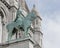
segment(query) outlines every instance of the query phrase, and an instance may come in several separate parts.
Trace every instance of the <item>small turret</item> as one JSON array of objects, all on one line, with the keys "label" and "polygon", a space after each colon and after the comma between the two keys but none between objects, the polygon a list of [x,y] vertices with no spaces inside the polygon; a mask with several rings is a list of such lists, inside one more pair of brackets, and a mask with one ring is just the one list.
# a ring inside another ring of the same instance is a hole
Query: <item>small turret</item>
[{"label": "small turret", "polygon": [[37,10],[35,5],[33,5],[33,7],[31,11],[31,12],[35,12],[36,14],[40,19],[41,20],[42,20],[38,11]]},{"label": "small turret", "polygon": [[33,20],[33,28],[36,30],[40,30],[41,24],[41,20],[42,20],[40,16],[38,10],[37,12],[36,8],[34,4],[31,12],[35,12],[35,13],[37,17],[35,20],[34,22]]},{"label": "small turret", "polygon": [[36,9],[35,5],[33,5],[33,8],[31,12],[35,12],[35,13],[37,17],[33,22],[32,25],[34,31],[33,36],[34,41],[35,39],[35,43],[34,48],[42,48],[42,43],[43,33],[41,31],[41,20],[42,20],[40,16],[38,11]]},{"label": "small turret", "polygon": [[31,12],[35,12],[37,16],[40,16],[37,11],[35,6],[34,4]]}]

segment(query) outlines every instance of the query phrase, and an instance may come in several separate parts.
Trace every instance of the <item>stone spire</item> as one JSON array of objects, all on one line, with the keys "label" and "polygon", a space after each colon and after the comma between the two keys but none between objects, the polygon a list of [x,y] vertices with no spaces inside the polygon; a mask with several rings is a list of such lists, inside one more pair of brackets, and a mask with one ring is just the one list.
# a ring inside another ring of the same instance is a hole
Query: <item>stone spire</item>
[{"label": "stone spire", "polygon": [[34,4],[33,7],[31,11],[32,12],[34,12],[36,14],[37,18],[33,21],[32,25],[33,25],[34,32],[33,37],[35,41],[35,43],[34,48],[42,48],[42,43],[43,33],[41,31],[41,20],[42,20],[39,14],[39,13],[36,8]]},{"label": "stone spire", "polygon": [[19,0],[20,4],[19,2],[20,6],[21,8],[22,6],[22,9],[28,12],[29,12],[29,10],[25,0]]},{"label": "stone spire", "polygon": [[32,9],[31,12],[36,12],[34,13],[38,16],[40,16],[39,13],[36,8],[35,4],[34,4]]},{"label": "stone spire", "polygon": [[36,24],[32,26],[35,26],[33,27],[37,29],[34,30],[39,30],[40,32],[40,24],[42,23],[40,23],[42,19],[41,19],[40,15],[35,6],[34,4],[33,7],[31,11],[32,12],[34,12],[35,13],[37,17],[34,22],[33,24]]}]

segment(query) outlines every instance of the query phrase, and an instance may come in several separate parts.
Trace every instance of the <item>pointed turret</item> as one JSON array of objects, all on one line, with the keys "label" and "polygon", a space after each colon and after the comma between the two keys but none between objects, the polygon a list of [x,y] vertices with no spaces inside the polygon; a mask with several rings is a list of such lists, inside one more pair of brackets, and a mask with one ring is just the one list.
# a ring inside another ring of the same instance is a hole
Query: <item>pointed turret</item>
[{"label": "pointed turret", "polygon": [[36,9],[34,4],[33,7],[33,8],[31,12],[34,12],[35,13],[37,17],[33,22],[33,24],[32,22],[34,32],[33,37],[35,41],[34,48],[42,48],[42,43],[43,33],[41,31],[41,20],[42,20],[40,16],[38,11]]},{"label": "pointed turret", "polygon": [[38,10],[37,12],[36,8],[34,4],[33,7],[31,11],[32,12],[34,12],[35,13],[37,17],[34,22],[33,24],[33,28],[37,29],[35,30],[40,30],[41,26],[40,28],[41,24],[41,20],[42,20],[40,16]]},{"label": "pointed turret", "polygon": [[31,11],[31,12],[35,12],[36,15],[38,15],[36,16],[40,18],[40,20],[42,20],[39,14],[39,13],[36,8],[34,3],[32,10]]},{"label": "pointed turret", "polygon": [[25,0],[19,0],[19,4],[21,8],[27,12],[29,12],[29,10]]}]

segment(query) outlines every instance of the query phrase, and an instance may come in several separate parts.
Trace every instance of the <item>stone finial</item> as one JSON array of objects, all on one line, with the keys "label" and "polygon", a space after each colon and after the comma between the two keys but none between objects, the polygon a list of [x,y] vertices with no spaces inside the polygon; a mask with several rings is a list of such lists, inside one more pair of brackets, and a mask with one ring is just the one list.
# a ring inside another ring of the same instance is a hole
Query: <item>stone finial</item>
[{"label": "stone finial", "polygon": [[35,12],[38,17],[38,12],[36,8],[35,4],[34,4],[32,9],[31,12]]},{"label": "stone finial", "polygon": [[35,8],[35,4],[34,3],[33,8]]},{"label": "stone finial", "polygon": [[38,17],[42,20],[39,13],[36,8],[35,4],[34,4],[32,9],[31,12],[35,12],[35,13],[37,16]]}]

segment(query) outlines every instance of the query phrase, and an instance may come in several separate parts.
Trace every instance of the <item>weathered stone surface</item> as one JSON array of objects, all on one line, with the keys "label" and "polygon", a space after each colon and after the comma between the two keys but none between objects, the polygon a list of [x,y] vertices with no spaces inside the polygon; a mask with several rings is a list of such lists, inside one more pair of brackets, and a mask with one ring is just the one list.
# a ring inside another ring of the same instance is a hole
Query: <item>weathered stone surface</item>
[{"label": "weathered stone surface", "polygon": [[[20,39],[18,42],[15,40],[13,43],[13,40],[11,44],[10,42],[8,46],[8,43],[6,43],[8,35],[6,28],[6,25],[11,22],[12,21],[16,18],[16,13],[18,6],[18,2],[19,0],[4,0],[0,0],[0,7],[0,11],[2,11],[4,17],[3,20],[5,24],[5,25],[1,25],[3,24],[0,22],[1,30],[1,38],[0,36],[1,40],[0,38],[1,42],[1,43],[5,43],[3,44],[4,45],[0,44],[0,48],[23,48],[27,46],[27,48],[30,47],[28,48],[42,48],[42,44],[43,34],[41,31],[41,20],[42,20],[38,14],[37,9],[36,11],[33,7],[33,12],[34,10],[37,14],[38,18],[32,23],[33,29],[31,30],[34,30],[30,32],[30,38],[31,36],[34,41],[35,39],[35,44],[32,43],[31,40],[28,39],[24,40],[21,41]],[[26,0],[20,0],[20,1],[21,4],[20,5],[23,9],[23,15],[25,15],[26,16],[29,12],[29,10],[25,1]],[[15,34],[12,38],[13,39],[16,39],[16,36]],[[23,31],[21,34],[21,38],[19,39],[23,38]],[[18,39],[19,37],[19,32],[18,34]],[[2,1],[3,1],[2,3],[1,1]],[[6,1],[5,3],[4,1]],[[0,14],[1,14],[1,13],[0,12]],[[20,32],[21,32],[21,31],[20,30]],[[34,46],[35,47],[33,47],[33,46]]]},{"label": "weathered stone surface", "polygon": [[3,44],[0,44],[0,48],[33,48],[34,43],[32,39],[28,38],[24,38],[26,39],[20,39],[12,41],[8,42],[10,43],[7,42]]}]

